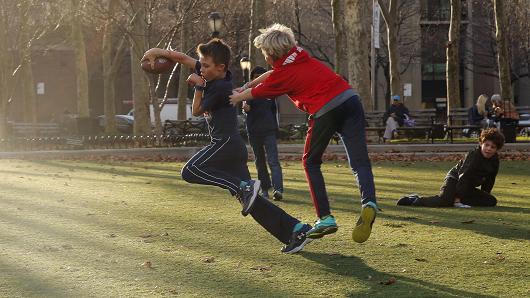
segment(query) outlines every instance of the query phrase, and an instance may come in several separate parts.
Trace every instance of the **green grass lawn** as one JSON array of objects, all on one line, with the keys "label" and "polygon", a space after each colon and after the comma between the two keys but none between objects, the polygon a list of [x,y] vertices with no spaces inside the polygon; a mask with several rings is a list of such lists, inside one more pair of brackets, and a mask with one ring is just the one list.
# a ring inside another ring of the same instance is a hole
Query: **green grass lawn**
[{"label": "green grass lawn", "polygon": [[[503,162],[494,191],[500,206],[495,208],[439,209],[396,207],[395,202],[401,195],[416,192],[423,194],[435,194],[446,172],[453,163],[391,162],[374,163],[374,169],[380,206],[383,210],[376,221],[371,238],[364,245],[351,241],[351,231],[360,209],[358,190],[345,162],[325,163],[324,170],[332,206],[340,227],[337,233],[313,242],[299,255],[282,255],[279,250],[282,245],[263,230],[249,217],[240,216],[238,203],[220,188],[187,184],[179,178],[180,163],[36,161],[0,160],[0,297],[136,297],[149,296],[221,297],[242,296],[281,297],[293,296],[340,297],[386,297],[483,296],[528,297],[530,274],[530,162]],[[305,221],[313,221],[315,216],[300,162],[284,162],[285,199],[278,205]],[[391,277],[397,279],[394,284],[384,285]]]}]

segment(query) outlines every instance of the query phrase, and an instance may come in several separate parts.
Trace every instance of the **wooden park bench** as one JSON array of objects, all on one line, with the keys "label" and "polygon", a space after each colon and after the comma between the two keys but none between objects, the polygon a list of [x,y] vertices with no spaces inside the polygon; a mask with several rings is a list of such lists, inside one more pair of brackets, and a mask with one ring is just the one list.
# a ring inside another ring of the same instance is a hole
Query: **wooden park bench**
[{"label": "wooden park bench", "polygon": [[[438,132],[443,130],[443,125],[435,123],[436,113],[436,109],[421,109],[419,110],[409,110],[411,119],[415,120],[415,125],[410,127],[408,126],[402,126],[397,129],[399,134],[409,138],[423,138],[430,139],[431,143],[434,143],[434,138],[443,132]],[[380,110],[374,111],[366,111],[365,114],[367,135],[375,133],[377,136],[380,143],[382,141],[386,126],[383,122],[383,117],[386,111]]]},{"label": "wooden park bench", "polygon": [[[456,108],[451,110],[450,119],[451,120],[450,125],[446,125],[445,129],[449,136],[451,144],[452,143],[455,135],[454,131],[460,131],[463,133],[468,131],[467,135],[479,135],[483,127],[480,125],[473,125],[469,124],[469,107],[467,108]],[[524,119],[526,116],[524,115],[530,115],[530,106],[516,106],[516,109],[519,115],[523,115],[523,119],[520,120],[517,126],[517,130],[519,134],[525,133],[528,134],[530,130],[530,123],[529,119]]]}]

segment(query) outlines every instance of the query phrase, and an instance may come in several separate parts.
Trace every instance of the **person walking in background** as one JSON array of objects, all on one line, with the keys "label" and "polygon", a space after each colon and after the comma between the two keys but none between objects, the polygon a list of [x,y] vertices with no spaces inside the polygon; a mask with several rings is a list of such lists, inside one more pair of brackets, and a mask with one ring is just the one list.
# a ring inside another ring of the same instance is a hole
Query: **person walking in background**
[{"label": "person walking in background", "polygon": [[383,141],[393,138],[397,138],[398,134],[397,129],[405,124],[405,120],[410,119],[409,112],[408,108],[403,104],[399,95],[395,95],[391,98],[393,99],[393,103],[385,113],[383,117],[383,121],[386,126],[385,131],[383,137]]},{"label": "person walking in background", "polygon": [[[255,100],[244,102],[243,109],[247,117],[246,122],[247,130],[250,144],[254,153],[255,161],[258,177],[261,182],[262,194],[263,198],[269,199],[269,190],[273,187],[273,193],[272,195],[274,200],[282,200],[283,196],[283,178],[282,169],[279,161],[277,143],[278,124],[277,115],[277,107],[275,99],[263,98]],[[266,72],[265,67],[257,66],[250,73],[251,80]],[[271,177],[267,168],[267,163],[271,172]]]}]

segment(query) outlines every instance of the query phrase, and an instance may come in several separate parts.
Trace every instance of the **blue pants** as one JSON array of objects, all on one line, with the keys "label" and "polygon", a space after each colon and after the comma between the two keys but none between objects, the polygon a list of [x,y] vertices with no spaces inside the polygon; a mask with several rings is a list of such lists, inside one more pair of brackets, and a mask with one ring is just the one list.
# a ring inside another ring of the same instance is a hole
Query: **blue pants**
[{"label": "blue pants", "polygon": [[[183,167],[181,173],[183,180],[190,183],[217,186],[228,190],[234,197],[239,191],[239,186],[241,181],[251,180],[247,165],[248,155],[245,143],[241,137],[238,135],[219,139],[212,139],[212,142],[194,155]],[[284,244],[288,243],[294,227],[299,221],[274,204],[258,196],[254,204],[253,210],[250,214],[254,219],[257,222],[271,234]]]},{"label": "blue pants", "polygon": [[[275,133],[263,136],[249,136],[249,142],[253,150],[255,158],[255,163],[259,180],[262,182],[262,189],[266,191],[273,187],[274,190],[283,192],[283,178],[282,169],[279,161],[278,154],[277,142]],[[267,163],[271,172],[271,178],[269,175]]]},{"label": "blue pants", "polygon": [[310,118],[308,131],[304,150],[303,163],[309,185],[311,197],[313,201],[316,211],[318,217],[322,217],[330,214],[330,208],[324,180],[321,170],[322,156],[335,132],[339,134],[346,150],[349,164],[355,176],[360,190],[361,202],[363,204],[370,202],[376,203],[374,180],[370,161],[368,155],[365,136],[365,118],[363,108],[358,96],[355,95],[339,106],[332,110],[317,118]]}]

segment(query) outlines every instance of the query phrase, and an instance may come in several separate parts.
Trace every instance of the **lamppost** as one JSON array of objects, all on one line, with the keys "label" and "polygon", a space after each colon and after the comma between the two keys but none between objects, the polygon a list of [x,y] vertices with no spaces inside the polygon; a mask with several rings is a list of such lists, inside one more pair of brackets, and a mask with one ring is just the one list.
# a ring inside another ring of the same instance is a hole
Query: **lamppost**
[{"label": "lamppost", "polygon": [[243,56],[240,60],[240,64],[241,68],[243,71],[244,82],[246,83],[250,81],[250,79],[249,74],[250,76],[251,63],[250,59],[246,56]]},{"label": "lamppost", "polygon": [[222,17],[220,13],[218,12],[211,12],[208,17],[209,23],[210,28],[212,32],[212,38],[218,38],[220,34],[220,30],[222,25]]}]

